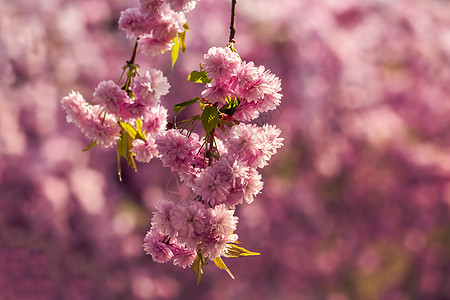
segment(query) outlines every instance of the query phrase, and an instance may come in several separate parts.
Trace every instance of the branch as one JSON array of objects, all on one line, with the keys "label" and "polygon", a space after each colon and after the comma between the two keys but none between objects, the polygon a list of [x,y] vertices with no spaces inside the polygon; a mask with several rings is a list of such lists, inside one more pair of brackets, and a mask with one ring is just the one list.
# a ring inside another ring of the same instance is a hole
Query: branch
[{"label": "branch", "polygon": [[126,63],[132,65],[135,63],[135,58],[137,53],[138,45],[139,38],[137,38],[135,44],[132,55],[131,60]]},{"label": "branch", "polygon": [[235,9],[237,1],[238,0],[232,0],[231,15],[230,25],[230,29],[229,44],[234,43],[236,42],[234,40],[236,31],[235,24]]}]

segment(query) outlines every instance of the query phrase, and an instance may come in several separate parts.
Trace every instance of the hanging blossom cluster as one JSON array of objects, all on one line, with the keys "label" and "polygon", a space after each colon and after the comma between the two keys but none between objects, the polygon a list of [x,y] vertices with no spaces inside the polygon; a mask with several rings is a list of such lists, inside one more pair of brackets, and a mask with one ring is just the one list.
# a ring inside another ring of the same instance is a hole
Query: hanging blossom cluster
[{"label": "hanging blossom cluster", "polygon": [[[167,94],[170,86],[167,80],[159,70],[152,69],[146,72],[144,76],[136,78],[131,88],[131,94],[135,97],[130,97],[128,93],[111,80],[100,82],[95,91],[91,100],[87,102],[79,92],[72,91],[69,96],[63,98],[62,105],[67,113],[67,121],[79,127],[86,137],[92,140],[94,145],[101,145],[109,147],[117,143],[122,135],[122,124],[130,123],[134,124],[138,123],[146,134],[141,139],[132,141],[136,146],[134,153],[139,161],[148,161],[157,155],[153,137],[165,129],[167,116],[167,110],[160,105],[160,97]],[[140,150],[142,147],[146,151]]]},{"label": "hanging blossom cluster", "polygon": [[[258,126],[244,122],[252,121],[262,112],[275,109],[281,103],[281,80],[262,66],[255,66],[253,62],[242,61],[232,43],[224,48],[214,47],[210,49],[201,62],[199,71],[193,71],[188,77],[189,81],[204,84],[205,88],[200,96],[174,106],[175,123],[167,123],[168,110],[161,105],[161,97],[168,94],[170,85],[160,70],[151,69],[139,75],[139,66],[134,62],[138,49],[145,54],[153,55],[168,51],[175,44],[182,49],[186,27],[184,13],[194,8],[197,1],[186,1],[140,0],[137,8],[131,8],[122,12],[119,22],[119,28],[125,31],[130,38],[137,38],[132,58],[123,68],[123,72],[117,84],[111,80],[100,82],[89,102],[78,92],[73,91],[62,99],[62,105],[67,113],[67,121],[76,124],[92,143],[87,149],[99,145],[110,147],[116,144],[120,177],[120,160],[123,156],[136,171],[135,161],[148,162],[153,158],[161,159],[162,164],[178,174],[180,180],[190,188],[193,196],[182,201],[162,200],[157,206],[151,221],[151,228],[145,236],[143,246],[146,253],[159,263],[171,262],[183,268],[192,267],[199,282],[206,264],[211,261],[234,277],[221,258],[260,255],[238,246],[236,206],[245,203],[251,204],[264,187],[258,170],[263,168],[282,145],[279,129],[271,125]],[[188,119],[177,122],[176,117],[181,110],[198,103],[199,114]],[[203,129],[194,131],[199,123]],[[125,75],[125,82],[120,84]]]},{"label": "hanging blossom cluster", "polygon": [[198,0],[139,0],[137,8],[129,8],[121,13],[119,21],[119,28],[125,31],[128,38],[140,38],[139,47],[142,52],[148,55],[157,55],[172,49],[174,45],[174,40],[179,34],[183,33],[187,29],[185,13],[194,9]]},{"label": "hanging blossom cluster", "polygon": [[[202,70],[192,72],[188,79],[192,81],[206,83],[202,98],[195,98],[175,106],[176,113],[187,106],[199,102],[202,113],[177,125],[155,137],[156,149],[164,166],[177,173],[182,181],[192,190],[193,198],[179,202],[164,200],[159,204],[152,220],[152,227],[144,240],[144,249],[158,262],[172,261],[176,265],[184,267],[193,265],[199,279],[204,265],[210,260],[228,271],[221,258],[256,254],[235,245],[239,236],[235,234],[238,218],[234,216],[236,205],[253,202],[256,195],[261,192],[263,185],[258,169],[267,166],[269,160],[283,144],[279,129],[267,124],[261,127],[240,122],[254,119],[261,112],[276,108],[281,99],[281,84],[278,78],[263,67],[257,67],[252,63],[242,62],[238,54],[231,47],[221,48],[212,47],[201,62]],[[194,131],[195,126],[201,120],[205,135],[201,138]]]}]

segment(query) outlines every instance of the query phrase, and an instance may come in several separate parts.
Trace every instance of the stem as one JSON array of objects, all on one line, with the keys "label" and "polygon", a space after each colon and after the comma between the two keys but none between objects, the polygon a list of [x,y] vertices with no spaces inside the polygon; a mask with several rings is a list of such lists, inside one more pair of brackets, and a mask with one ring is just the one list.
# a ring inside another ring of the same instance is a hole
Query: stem
[{"label": "stem", "polygon": [[129,95],[131,94],[131,90],[130,88],[132,77],[135,76],[136,72],[135,65],[134,66],[138,47],[138,42],[139,38],[137,38],[135,44],[132,55],[130,61],[127,61],[127,65],[128,69],[127,79],[125,84],[124,89]]},{"label": "stem", "polygon": [[215,129],[214,129],[210,132],[209,141],[209,150],[207,147],[208,151],[209,165],[211,168],[213,164],[214,155],[212,151],[213,148],[214,150],[214,139]]},{"label": "stem", "polygon": [[135,61],[136,55],[137,54],[138,42],[139,38],[137,38],[135,44],[132,56],[129,62],[127,62],[128,64],[133,65]]},{"label": "stem", "polygon": [[230,29],[229,44],[235,43],[234,39],[235,37],[236,30],[235,25],[235,9],[237,1],[238,0],[232,0],[231,15],[230,25]]}]

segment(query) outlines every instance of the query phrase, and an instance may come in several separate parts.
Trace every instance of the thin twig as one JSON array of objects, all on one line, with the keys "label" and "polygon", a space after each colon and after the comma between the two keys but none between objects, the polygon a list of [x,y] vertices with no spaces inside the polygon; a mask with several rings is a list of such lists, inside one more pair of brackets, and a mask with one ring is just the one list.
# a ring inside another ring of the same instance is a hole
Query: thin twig
[{"label": "thin twig", "polygon": [[238,0],[232,0],[231,15],[230,25],[230,29],[229,44],[235,43],[234,39],[235,37],[236,32],[235,23],[235,9],[237,1]]},{"label": "thin twig", "polygon": [[135,58],[137,53],[138,43],[139,38],[137,38],[135,44],[132,56],[129,62],[127,62],[128,64],[133,65],[135,62]]}]

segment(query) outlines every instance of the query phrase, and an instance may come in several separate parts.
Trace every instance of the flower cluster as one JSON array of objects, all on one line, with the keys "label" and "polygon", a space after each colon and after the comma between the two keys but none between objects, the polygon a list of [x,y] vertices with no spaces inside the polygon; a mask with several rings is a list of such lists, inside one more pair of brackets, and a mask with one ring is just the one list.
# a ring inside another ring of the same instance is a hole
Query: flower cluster
[{"label": "flower cluster", "polygon": [[281,90],[281,80],[262,66],[256,67],[253,62],[242,62],[238,54],[232,51],[229,47],[223,48],[212,47],[204,57],[202,63],[202,67],[204,71],[208,72],[208,77],[213,80],[209,83],[202,94],[205,98],[211,101],[226,104],[227,98],[237,96],[239,100],[239,104],[233,116],[236,119],[242,121],[250,121],[258,117],[260,112],[265,112],[269,110],[274,110],[280,103],[282,95],[279,93]]},{"label": "flower cluster", "polygon": [[[142,76],[138,72],[139,67],[134,61],[138,48],[146,54],[155,55],[169,50],[175,42],[184,42],[184,32],[187,28],[184,13],[193,9],[197,1],[177,0],[140,0],[137,8],[131,8],[122,12],[118,27],[124,30],[129,38],[137,38],[132,58],[123,68],[126,79],[123,86],[110,80],[100,82],[95,90],[91,101],[86,101],[79,92],[73,92],[62,100],[63,107],[67,113],[67,120],[77,125],[93,143],[88,148],[98,145],[109,147],[117,143],[118,158],[124,157],[131,166],[136,169],[135,161],[147,162],[156,157],[161,159],[163,166],[172,169],[191,190],[195,197],[177,202],[166,199],[159,203],[151,221],[151,227],[144,239],[143,249],[158,263],[172,262],[184,268],[189,265],[195,272],[199,281],[208,259],[214,261],[219,268],[224,269],[232,276],[220,256],[231,257],[258,255],[236,245],[238,237],[236,233],[238,219],[235,215],[236,205],[253,202],[256,195],[261,192],[263,185],[258,169],[265,167],[270,159],[283,144],[279,129],[270,125],[258,126],[239,122],[255,119],[260,112],[275,109],[281,99],[281,80],[261,66],[257,68],[253,62],[243,62],[232,45],[225,48],[211,47],[201,63],[201,71],[194,71],[187,77],[190,81],[206,83],[206,88],[202,93],[202,98],[197,97],[174,107],[175,114],[189,105],[200,102],[201,114],[167,127],[167,111],[160,103],[161,97],[168,94],[170,86],[161,71],[153,69],[147,71]],[[202,134],[195,133],[194,129],[200,120],[204,130]]]},{"label": "flower cluster", "polygon": [[[280,80],[262,67],[256,68],[254,64],[242,62],[238,54],[229,48],[217,48],[213,47],[204,57],[201,72],[194,71],[189,77],[191,81],[206,82],[206,89],[202,94],[203,98],[198,98],[176,105],[179,108],[199,102],[203,114],[181,122],[184,126],[180,129],[176,126],[155,137],[156,148],[164,166],[178,173],[179,177],[191,190],[194,197],[188,200],[177,202],[166,199],[159,204],[153,218],[149,236],[158,236],[158,239],[145,239],[144,244],[145,251],[157,262],[166,262],[174,259],[174,264],[185,265],[179,264],[173,252],[165,251],[162,259],[160,243],[164,241],[164,249],[177,248],[182,245],[186,250],[197,254],[196,258],[204,263],[208,259],[216,263],[220,256],[230,257],[238,237],[235,233],[238,219],[234,214],[236,205],[253,202],[256,195],[260,193],[263,187],[262,177],[257,170],[266,166],[269,160],[283,144],[279,129],[267,124],[261,127],[251,124],[240,123],[233,114],[241,112],[240,119],[245,121],[247,115],[255,116],[257,112],[273,109],[280,103]],[[206,134],[202,138],[192,130],[199,119],[201,120]],[[191,261],[183,260],[189,265],[193,264],[195,257]],[[219,102],[222,106],[219,110]]]},{"label": "flower cluster", "polygon": [[119,21],[119,28],[125,31],[128,38],[136,38],[140,39],[139,46],[140,50],[145,54],[154,56],[165,52],[171,49],[174,44],[173,40],[181,33],[187,29],[186,22],[185,13],[194,10],[197,0],[139,0],[137,8],[130,8],[122,12]]},{"label": "flower cluster", "polygon": [[[264,186],[257,169],[265,166],[270,158],[282,144],[283,139],[279,137],[281,131],[270,124],[259,127],[255,125],[242,123],[231,128],[223,141],[216,137],[217,141],[223,144],[223,151],[217,161],[209,167],[209,159],[201,155],[202,146],[197,134],[193,133],[188,137],[176,129],[171,129],[156,137],[156,147],[160,154],[163,165],[178,173],[180,177],[192,190],[197,196],[189,201],[176,202],[164,200],[160,203],[153,217],[151,232],[155,231],[165,236],[167,241],[182,243],[186,249],[201,253],[203,257],[213,260],[219,256],[227,254],[227,244],[235,242],[238,236],[234,232],[238,219],[234,216],[235,206],[244,202],[251,203]],[[155,252],[147,251],[158,262],[159,251]],[[144,242],[146,249],[157,249],[149,246]]]},{"label": "flower cluster", "polygon": [[101,145],[109,147],[117,143],[123,133],[121,125],[124,122],[135,125],[139,123],[143,133],[139,139],[134,139],[132,153],[136,155],[136,161],[147,162],[153,157],[157,156],[156,146],[154,142],[154,136],[166,128],[167,110],[160,105],[160,98],[168,93],[170,85],[160,70],[151,69],[146,72],[144,76],[136,78],[128,93],[111,80],[100,82],[95,90],[91,101],[87,102],[79,92],[72,91],[69,96],[63,98],[62,105],[67,114],[67,121],[76,124],[87,137],[93,141],[93,145]]}]

